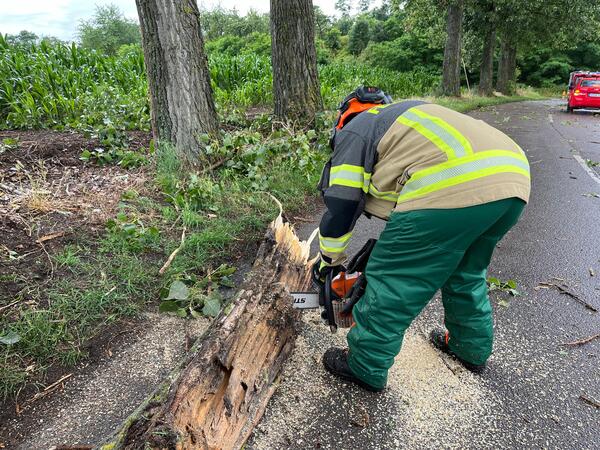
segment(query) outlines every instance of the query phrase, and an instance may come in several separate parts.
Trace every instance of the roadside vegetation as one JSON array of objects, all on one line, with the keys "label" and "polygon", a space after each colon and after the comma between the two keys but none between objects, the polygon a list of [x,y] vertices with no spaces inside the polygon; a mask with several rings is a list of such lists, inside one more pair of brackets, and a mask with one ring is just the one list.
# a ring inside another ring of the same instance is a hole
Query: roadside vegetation
[{"label": "roadside vegetation", "polygon": [[[235,262],[250,252],[266,225],[278,212],[273,196],[283,203],[292,222],[301,221],[317,201],[314,187],[329,153],[327,143],[332,112],[321,113],[309,127],[277,122],[269,113],[273,103],[268,16],[250,12],[246,17],[219,9],[202,15],[212,85],[223,130],[218,137],[203,137],[201,171],[184,168],[171,145],[155,145],[149,138],[150,116],[143,55],[138,36],[115,9],[99,9],[96,18],[81,24],[81,45],[64,43],[52,38],[39,39],[32,33],[0,37],[0,206],[4,218],[0,223],[0,284],[0,398],[14,397],[25,385],[44,385],[44,375],[51,369],[71,366],[87,355],[89,343],[110,325],[147,310],[167,312],[185,317],[214,316],[226,303],[221,289],[234,286]],[[380,8],[354,16],[346,13],[332,21],[317,10],[317,51],[321,89],[326,109],[333,110],[339,101],[359,84],[379,85],[396,98],[425,98],[461,111],[504,102],[545,98],[537,90],[519,85],[514,95],[479,97],[464,87],[461,99],[433,97],[441,81],[442,44],[410,26],[409,18]],[[535,75],[541,68],[523,58],[522,80],[554,90],[556,85],[545,80],[563,81],[563,71],[578,63],[574,53],[566,63],[552,65],[559,78]],[[77,139],[63,146],[76,151],[66,163],[62,146],[46,155],[35,151],[42,145],[27,133],[1,130],[43,130],[40,140]],[[100,178],[104,181],[95,196],[76,202],[73,186],[79,186],[81,195]],[[466,75],[472,85],[478,78],[467,59]],[[165,264],[178,248],[172,262]]]}]

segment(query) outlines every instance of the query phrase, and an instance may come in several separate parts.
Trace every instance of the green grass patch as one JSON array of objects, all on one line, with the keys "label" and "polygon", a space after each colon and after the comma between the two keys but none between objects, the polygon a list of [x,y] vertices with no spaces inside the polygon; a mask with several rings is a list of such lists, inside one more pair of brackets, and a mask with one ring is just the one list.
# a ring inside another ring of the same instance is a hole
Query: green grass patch
[{"label": "green grass patch", "polygon": [[460,97],[425,97],[423,100],[441,105],[459,112],[467,112],[479,108],[493,106],[507,103],[531,100],[543,100],[550,97],[545,93],[541,93],[536,90],[529,88],[522,88],[517,90],[516,94],[511,96],[497,95],[488,97],[465,93]]},{"label": "green grass patch", "polygon": [[[272,130],[268,120],[258,119],[245,128],[223,134],[219,141],[205,139],[203,167],[223,159],[228,161],[213,172],[183,168],[173,146],[161,146],[150,158],[148,169],[155,177],[154,188],[144,193],[130,190],[123,192],[117,214],[106,222],[104,235],[94,241],[85,236],[85,244],[69,244],[50,256],[57,271],[53,278],[39,283],[13,275],[2,275],[7,281],[19,283],[21,290],[15,298],[0,299],[0,307],[18,301],[0,320],[0,397],[11,397],[26,384],[40,383],[49,367],[58,365],[69,366],[86,357],[86,343],[103,331],[108,324],[137,315],[146,309],[185,316],[214,316],[227,302],[219,293],[222,287],[232,286],[230,277],[236,269],[228,265],[245,245],[262,237],[266,224],[277,215],[279,209],[269,193],[280,200],[288,212],[303,208],[307,194],[312,196],[322,167],[328,157],[328,128],[322,119],[315,130]],[[181,249],[162,276],[159,270],[172,252],[181,245],[181,235],[185,227],[185,239]]]}]

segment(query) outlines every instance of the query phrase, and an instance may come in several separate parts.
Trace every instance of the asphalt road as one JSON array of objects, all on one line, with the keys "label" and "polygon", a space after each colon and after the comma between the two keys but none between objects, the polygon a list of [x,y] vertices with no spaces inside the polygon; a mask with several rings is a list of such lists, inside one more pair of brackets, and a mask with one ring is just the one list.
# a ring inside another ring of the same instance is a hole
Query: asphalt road
[{"label": "asphalt road", "polygon": [[[600,161],[600,116],[589,112],[566,113],[560,101],[544,101],[508,104],[471,113],[510,135],[527,153],[532,169],[532,197],[522,219],[499,245],[490,268],[490,275],[504,280],[515,279],[522,295],[514,298],[495,292],[492,296],[495,318],[495,347],[487,372],[481,377],[472,376],[446,357],[431,349],[424,337],[430,329],[442,322],[443,313],[439,299],[434,299],[412,326],[384,394],[372,394],[340,382],[327,374],[320,364],[319,355],[330,345],[344,345],[344,334],[331,336],[312,314],[306,314],[296,350],[284,373],[280,386],[247,448],[338,449],[454,448],[531,448],[600,449],[600,408],[585,402],[581,397],[600,402],[600,338],[580,346],[566,346],[562,344],[600,333],[600,316],[572,298],[553,289],[539,288],[539,283],[559,279],[584,301],[600,310],[600,197],[600,179],[593,161]],[[361,219],[353,237],[351,254],[368,238],[378,236],[384,225],[382,221]],[[299,231],[305,236],[317,226],[319,217]]]}]

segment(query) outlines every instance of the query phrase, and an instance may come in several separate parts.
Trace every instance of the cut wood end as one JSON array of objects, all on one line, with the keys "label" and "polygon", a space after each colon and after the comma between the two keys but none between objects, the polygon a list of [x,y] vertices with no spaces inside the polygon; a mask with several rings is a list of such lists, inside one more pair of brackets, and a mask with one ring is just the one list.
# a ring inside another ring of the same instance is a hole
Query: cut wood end
[{"label": "cut wood end", "polygon": [[277,245],[284,250],[289,256],[290,263],[301,265],[306,265],[309,263],[311,243],[316,233],[314,231],[308,241],[301,241],[296,234],[293,226],[288,222],[284,222],[282,214],[279,214],[278,217],[271,222],[270,227],[274,234]]}]

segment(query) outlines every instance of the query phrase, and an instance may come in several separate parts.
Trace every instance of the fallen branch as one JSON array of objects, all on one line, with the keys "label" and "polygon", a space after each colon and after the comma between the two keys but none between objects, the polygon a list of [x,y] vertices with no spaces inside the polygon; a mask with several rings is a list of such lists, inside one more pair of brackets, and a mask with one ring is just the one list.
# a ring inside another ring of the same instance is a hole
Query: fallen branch
[{"label": "fallen branch", "polygon": [[31,398],[27,400],[21,405],[16,405],[17,412],[16,410],[17,415],[20,415],[21,412],[30,405],[37,400],[44,397],[52,392],[62,385],[62,383],[73,375],[73,373],[65,375],[55,382],[46,387],[43,391],[37,393]]},{"label": "fallen branch", "polygon": [[41,237],[35,241],[36,243],[41,244],[46,241],[51,240],[56,238],[61,237],[65,235],[65,232],[63,231],[60,232],[52,233]]},{"label": "fallen branch", "polygon": [[580,394],[579,399],[586,403],[599,409],[600,409],[600,402],[583,395],[581,395]]},{"label": "fallen branch", "polygon": [[562,345],[575,346],[579,346],[587,343],[590,342],[595,339],[600,338],[600,333],[593,335],[583,339],[570,342],[563,343]]},{"label": "fallen branch", "polygon": [[0,307],[0,311],[2,311],[9,308],[18,303],[22,300],[18,299],[7,305]]},{"label": "fallen branch", "polygon": [[167,260],[164,264],[159,271],[159,275],[163,275],[164,273],[171,264],[175,257],[183,247],[184,246],[186,227],[184,226],[182,231],[181,238],[181,242],[179,246],[171,253]]},{"label": "fallen branch", "polygon": [[586,301],[582,299],[575,293],[569,290],[568,286],[561,284],[557,284],[549,281],[547,282],[540,282],[538,285],[536,290],[540,288],[554,288],[562,294],[566,295],[570,297],[588,309],[594,312],[598,312],[598,309],[594,306]]}]

